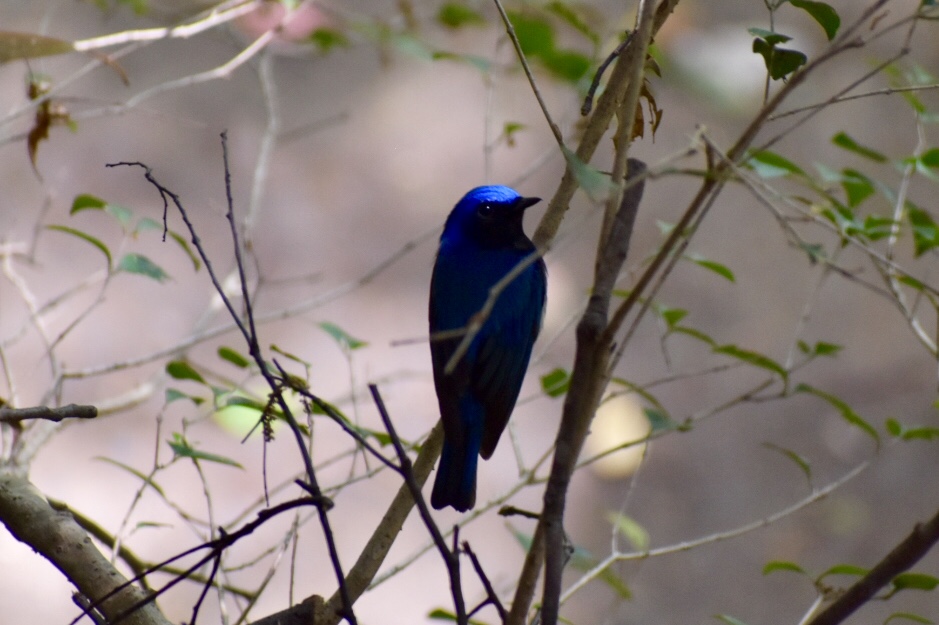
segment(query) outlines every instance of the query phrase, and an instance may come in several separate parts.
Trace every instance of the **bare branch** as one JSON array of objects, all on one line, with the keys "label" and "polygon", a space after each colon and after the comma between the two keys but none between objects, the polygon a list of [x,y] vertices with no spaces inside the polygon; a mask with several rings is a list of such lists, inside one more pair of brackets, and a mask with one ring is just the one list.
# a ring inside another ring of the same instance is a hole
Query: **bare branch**
[{"label": "bare branch", "polygon": [[232,8],[214,10],[206,16],[190,23],[168,28],[156,28],[137,30],[132,30],[76,41],[72,44],[76,51],[90,51],[112,46],[136,42],[153,41],[167,39],[185,39],[228,22],[254,11],[264,3],[260,0],[250,0],[232,3]]},{"label": "bare branch", "polygon": [[43,406],[15,409],[17,408],[0,407],[0,422],[11,424],[21,424],[23,420],[40,419],[55,422],[61,422],[66,419],[91,419],[98,416],[98,412],[95,406],[85,405],[67,404],[69,405],[53,408]]},{"label": "bare branch", "polygon": [[[128,625],[170,625],[143,590],[127,583],[126,579],[98,550],[70,513],[55,509],[25,477],[7,472],[0,474],[0,520],[16,539],[28,545],[47,559],[79,589],[111,623],[120,615],[127,613],[125,621]],[[139,604],[141,609],[131,609]]]}]

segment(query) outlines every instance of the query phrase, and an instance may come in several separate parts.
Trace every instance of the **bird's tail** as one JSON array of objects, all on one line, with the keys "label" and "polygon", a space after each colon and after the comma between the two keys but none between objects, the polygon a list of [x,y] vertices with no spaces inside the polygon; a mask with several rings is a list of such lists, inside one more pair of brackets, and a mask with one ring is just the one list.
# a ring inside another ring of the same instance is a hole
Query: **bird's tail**
[{"label": "bird's tail", "polygon": [[461,402],[461,419],[464,431],[461,440],[452,442],[445,437],[442,453],[431,497],[432,506],[436,509],[441,509],[447,506],[451,506],[458,511],[463,512],[472,508],[475,504],[476,490],[476,479],[478,456],[481,443],[483,413],[482,406],[470,397]]}]

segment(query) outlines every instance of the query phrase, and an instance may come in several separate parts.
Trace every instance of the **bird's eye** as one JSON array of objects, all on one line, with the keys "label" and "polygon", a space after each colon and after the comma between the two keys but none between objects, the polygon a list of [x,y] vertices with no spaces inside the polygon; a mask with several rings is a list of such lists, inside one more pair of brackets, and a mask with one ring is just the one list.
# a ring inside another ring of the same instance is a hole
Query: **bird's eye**
[{"label": "bird's eye", "polygon": [[481,217],[485,219],[491,218],[494,213],[494,207],[490,204],[486,203],[480,205],[477,209],[477,214]]}]

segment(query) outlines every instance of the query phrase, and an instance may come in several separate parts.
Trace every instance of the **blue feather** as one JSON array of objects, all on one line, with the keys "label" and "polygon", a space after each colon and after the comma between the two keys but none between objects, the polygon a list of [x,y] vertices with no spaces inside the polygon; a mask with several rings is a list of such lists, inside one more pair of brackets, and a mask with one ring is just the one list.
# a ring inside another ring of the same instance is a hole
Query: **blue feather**
[{"label": "blue feather", "polygon": [[482,308],[492,287],[516,266],[535,252],[535,247],[524,233],[522,225],[523,210],[540,200],[521,196],[511,188],[503,186],[482,186],[469,191],[452,210],[445,224],[431,282],[429,316],[434,377],[445,437],[444,447],[432,495],[432,505],[438,509],[449,506],[464,512],[474,506],[477,457],[490,458],[517,400],[535,341],[541,325],[546,294],[546,269],[540,258],[526,267],[500,294],[492,311],[452,373],[445,373],[446,366],[463,336],[441,339],[437,334],[449,330],[462,330]]}]

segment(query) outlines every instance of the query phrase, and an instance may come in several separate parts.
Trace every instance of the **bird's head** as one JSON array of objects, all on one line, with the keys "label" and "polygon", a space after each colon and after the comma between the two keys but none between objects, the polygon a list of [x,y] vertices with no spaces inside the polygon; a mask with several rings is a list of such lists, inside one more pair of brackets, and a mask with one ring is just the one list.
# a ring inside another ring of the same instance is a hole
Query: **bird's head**
[{"label": "bird's head", "polygon": [[442,241],[456,241],[469,240],[485,248],[515,248],[528,250],[533,246],[523,231],[523,215],[525,209],[540,201],[538,197],[523,197],[510,187],[498,185],[490,185],[477,187],[468,192],[456,205],[448,217],[442,237]]}]

